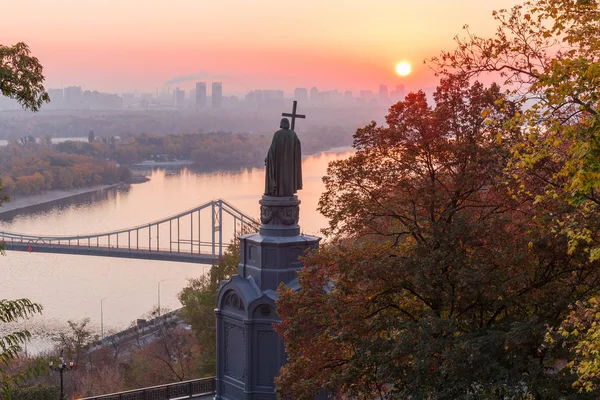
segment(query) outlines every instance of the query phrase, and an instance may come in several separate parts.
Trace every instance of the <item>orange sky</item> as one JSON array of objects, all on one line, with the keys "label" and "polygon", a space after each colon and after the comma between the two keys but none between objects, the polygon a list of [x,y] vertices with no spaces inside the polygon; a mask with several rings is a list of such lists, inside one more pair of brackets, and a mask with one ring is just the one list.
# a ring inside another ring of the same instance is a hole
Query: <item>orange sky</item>
[{"label": "orange sky", "polygon": [[[48,88],[76,85],[108,92],[153,91],[176,76],[198,75],[204,81],[223,80],[225,94],[242,94],[252,89],[283,89],[289,95],[295,87],[317,87],[321,90],[376,90],[380,82],[389,86],[404,84],[410,89],[435,85],[437,81],[422,60],[454,46],[452,39],[467,23],[475,33],[491,35],[495,25],[491,16],[491,10],[513,6],[518,0],[300,0],[296,1],[266,0],[18,0],[2,5],[4,17],[0,29],[0,42],[5,45],[24,40],[44,65]],[[413,66],[413,73],[404,79],[395,75],[394,66],[400,60],[408,60]],[[171,86],[192,87],[192,81]]]}]

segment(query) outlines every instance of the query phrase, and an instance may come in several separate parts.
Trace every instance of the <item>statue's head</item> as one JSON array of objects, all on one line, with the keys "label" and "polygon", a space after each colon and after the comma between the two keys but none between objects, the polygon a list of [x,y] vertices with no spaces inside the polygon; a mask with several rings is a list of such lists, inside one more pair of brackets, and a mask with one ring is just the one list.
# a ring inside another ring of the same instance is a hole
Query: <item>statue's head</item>
[{"label": "statue's head", "polygon": [[290,123],[288,119],[286,118],[282,118],[280,122],[280,128],[285,129],[289,129],[290,127]]}]

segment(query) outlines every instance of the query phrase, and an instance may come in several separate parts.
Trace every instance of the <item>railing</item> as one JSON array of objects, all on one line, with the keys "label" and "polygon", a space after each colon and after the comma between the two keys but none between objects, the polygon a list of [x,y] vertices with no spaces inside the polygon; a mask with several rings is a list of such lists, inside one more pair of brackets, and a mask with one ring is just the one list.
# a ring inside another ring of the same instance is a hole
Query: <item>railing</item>
[{"label": "railing", "polygon": [[79,400],[164,400],[190,398],[197,396],[216,394],[216,377],[210,377],[163,385],[144,388],[104,395],[84,398]]},{"label": "railing", "polygon": [[[160,259],[175,261],[197,262],[198,258],[210,263],[222,256],[223,248],[230,242],[224,235],[234,238],[246,230],[255,231],[261,223],[219,198],[176,215],[133,227],[106,232],[77,235],[37,235],[0,231],[0,241],[4,242],[13,250],[24,251],[47,252],[135,258]],[[224,227],[225,218],[234,225]]]}]

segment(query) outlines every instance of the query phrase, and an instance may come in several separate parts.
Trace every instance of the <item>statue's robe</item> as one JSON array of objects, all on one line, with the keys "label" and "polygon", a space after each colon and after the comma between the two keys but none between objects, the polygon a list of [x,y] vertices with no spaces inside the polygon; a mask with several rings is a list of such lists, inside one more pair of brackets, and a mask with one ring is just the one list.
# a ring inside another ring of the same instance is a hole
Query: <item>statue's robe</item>
[{"label": "statue's robe", "polygon": [[266,159],[265,190],[266,195],[281,197],[293,196],[296,191],[302,189],[301,154],[301,147],[300,142],[295,132],[289,129],[281,129],[275,133]]}]

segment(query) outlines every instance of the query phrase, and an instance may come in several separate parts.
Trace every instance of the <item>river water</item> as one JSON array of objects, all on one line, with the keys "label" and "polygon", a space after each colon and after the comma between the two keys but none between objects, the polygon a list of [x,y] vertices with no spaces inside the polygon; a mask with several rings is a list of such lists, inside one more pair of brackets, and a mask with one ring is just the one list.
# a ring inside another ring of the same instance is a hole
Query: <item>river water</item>
[{"label": "river water", "polygon": [[[89,317],[95,330],[100,333],[101,300],[105,332],[123,329],[157,305],[160,284],[160,306],[175,309],[181,307],[177,295],[186,284],[188,278],[200,276],[208,270],[208,266],[197,264],[86,256],[16,252],[7,252],[0,262],[0,298],[12,299],[25,297],[42,304],[44,308],[43,315],[35,317],[26,323],[37,334],[49,333],[65,325],[67,320],[79,320]],[[174,172],[161,169],[148,171],[150,181],[125,188],[81,197],[50,206],[46,205],[11,216],[0,216],[0,230],[29,234],[72,235],[109,231],[143,224],[176,214],[214,199],[222,198],[245,213],[255,217],[259,215],[259,200],[264,188],[264,167],[228,172],[197,173],[186,169]],[[328,162],[350,156],[350,152],[342,150],[328,152],[306,157],[303,161],[304,189],[298,193],[301,202],[300,224],[304,233],[316,234],[327,225],[327,220],[316,211],[318,200],[324,188],[321,178],[326,172]]]}]

